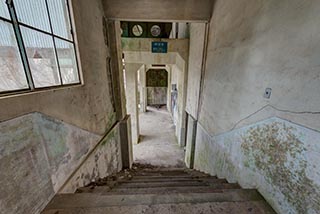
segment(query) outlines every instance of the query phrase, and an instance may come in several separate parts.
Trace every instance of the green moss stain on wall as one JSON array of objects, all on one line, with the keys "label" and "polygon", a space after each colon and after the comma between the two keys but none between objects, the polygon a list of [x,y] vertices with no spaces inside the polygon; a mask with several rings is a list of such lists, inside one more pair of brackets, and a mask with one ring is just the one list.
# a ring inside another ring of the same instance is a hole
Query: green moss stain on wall
[{"label": "green moss stain on wall", "polygon": [[116,134],[117,134],[115,130],[114,130],[106,136],[103,140],[101,144],[103,146],[106,144],[111,142],[115,140]]},{"label": "green moss stain on wall", "polygon": [[112,112],[108,114],[107,119],[107,129],[110,129],[116,121],[116,113],[114,112]]},{"label": "green moss stain on wall", "polygon": [[301,141],[300,136],[304,136],[303,134],[298,132],[295,128],[287,126],[285,123],[277,122],[272,122],[274,123],[259,125],[249,129],[242,137],[242,143],[241,148],[246,158],[244,165],[255,171],[259,171],[272,186],[279,189],[298,213],[310,213],[310,210],[320,210],[320,204],[313,200],[318,200],[320,197],[319,187],[311,180],[307,176],[306,170],[307,166],[306,153],[306,149],[305,144]]},{"label": "green moss stain on wall", "polygon": [[168,72],[164,69],[149,69],[146,74],[146,86],[149,87],[168,87]]}]

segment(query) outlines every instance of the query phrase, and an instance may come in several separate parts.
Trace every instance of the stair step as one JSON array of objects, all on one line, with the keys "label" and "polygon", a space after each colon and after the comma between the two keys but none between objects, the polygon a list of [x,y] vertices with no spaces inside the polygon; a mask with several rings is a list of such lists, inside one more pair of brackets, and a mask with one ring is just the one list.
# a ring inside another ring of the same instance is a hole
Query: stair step
[{"label": "stair step", "polygon": [[133,187],[129,188],[120,186],[122,185],[112,188],[111,188],[107,186],[97,186],[93,188],[89,187],[81,188],[81,192],[77,192],[79,193],[83,193],[106,194],[144,194],[151,193],[149,194],[164,193],[197,193],[204,192],[202,193],[211,192],[221,192],[221,190],[235,189],[239,189],[241,188],[238,184],[220,183],[214,183],[207,186],[181,186],[175,187],[177,186],[171,187],[148,187],[138,188]]},{"label": "stair step", "polygon": [[147,168],[139,169],[140,172],[144,172],[142,171],[149,172],[165,172],[180,171],[186,172],[187,171],[194,171],[187,168],[176,168],[172,167],[174,168]]},{"label": "stair step", "polygon": [[175,187],[188,186],[209,186],[209,183],[201,181],[196,181],[176,182],[169,181],[167,182],[159,182],[141,183],[121,183],[116,187],[119,188],[141,188],[158,187]]},{"label": "stair step", "polygon": [[235,189],[232,191],[228,191],[217,193],[194,193],[172,194],[145,194],[141,195],[137,194],[133,195],[103,195],[87,193],[77,194],[64,194],[56,195],[52,201],[47,206],[46,210],[53,209],[87,208],[99,207],[120,206],[142,205],[165,204],[193,203],[221,202],[230,202],[253,201],[257,201],[264,200],[261,196],[256,190]]},{"label": "stair step", "polygon": [[122,180],[118,181],[118,183],[155,183],[164,182],[162,183],[171,182],[202,182],[219,183],[224,183],[228,182],[224,179],[220,179],[212,178],[208,179],[204,178],[200,179],[201,178],[166,178],[160,179],[140,179]]},{"label": "stair step", "polygon": [[135,176],[186,176],[191,175],[186,172],[181,172],[183,171],[179,172],[174,171],[170,172],[136,172],[132,174]]},{"label": "stair step", "polygon": [[93,193],[100,193],[108,195],[123,194],[163,194],[184,193],[220,193],[225,191],[229,191],[235,189],[240,189],[240,186],[237,184],[216,184],[206,187],[193,186],[183,187],[184,186],[178,187],[160,187],[138,188],[120,188],[122,187],[112,189],[106,188],[103,191],[103,187],[99,187],[95,190],[93,190]]},{"label": "stair step", "polygon": [[173,178],[182,179],[186,179],[199,178],[201,177],[197,177],[189,175],[185,175],[171,176],[165,176],[159,175],[161,176],[153,175],[148,176],[146,175],[147,176],[134,175],[132,178],[132,180],[138,180],[142,179],[140,180],[149,179],[175,179]]},{"label": "stair step", "polygon": [[192,214],[196,213],[221,214],[249,214],[276,214],[268,204],[263,201],[245,201],[241,202],[216,202],[193,204],[195,203],[173,204],[147,205],[120,206],[108,207],[86,208],[57,209],[46,210],[41,214],[104,214],[108,213],[117,214],[140,213],[151,213],[155,214],[174,213]]}]

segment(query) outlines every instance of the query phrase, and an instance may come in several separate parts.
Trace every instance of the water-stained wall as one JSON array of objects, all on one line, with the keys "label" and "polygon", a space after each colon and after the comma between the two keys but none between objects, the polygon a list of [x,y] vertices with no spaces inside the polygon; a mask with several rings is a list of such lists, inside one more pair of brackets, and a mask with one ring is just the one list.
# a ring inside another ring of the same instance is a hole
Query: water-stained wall
[{"label": "water-stained wall", "polygon": [[196,150],[195,159],[195,168],[199,169],[222,178],[227,178],[229,182],[239,182],[242,187],[247,188],[257,188],[271,205],[280,213],[316,213],[320,210],[320,206],[318,202],[320,195],[320,169],[319,164],[320,143],[319,145],[320,132],[309,129],[279,118],[271,118],[246,127],[240,128],[228,133],[215,136],[208,134],[202,126],[198,125]]},{"label": "water-stained wall", "polygon": [[147,97],[147,104],[150,105],[165,105],[167,104],[167,100],[168,80],[168,72],[164,69],[149,69],[146,73],[146,77]]},{"label": "water-stained wall", "polygon": [[[1,123],[0,128],[0,177],[1,181],[0,192],[0,213],[39,213],[46,204],[60,189],[71,175],[87,157],[92,157],[91,153],[98,143],[102,136],[94,134],[39,113],[33,113]],[[121,169],[121,156],[119,152],[120,149],[118,131],[112,131],[100,145],[113,145],[110,147],[103,147],[104,151],[104,164],[98,163],[94,164],[86,163],[92,171],[103,172],[101,173],[90,174],[90,179],[103,175],[107,173],[112,173]],[[87,175],[78,180],[81,184],[86,183]],[[115,167],[104,167],[106,163]]]},{"label": "water-stained wall", "polygon": [[[105,41],[103,20],[104,14],[102,3],[100,0],[72,0],[71,2],[75,27],[76,44],[78,48],[80,66],[83,77],[83,85],[52,90],[45,90],[41,92],[24,94],[22,95],[0,98],[0,122],[33,112],[40,112],[60,120],[66,121],[68,123],[97,134],[102,135],[112,126],[116,119],[115,109],[113,107],[113,97],[109,87],[110,77],[108,76],[107,67],[108,48]],[[88,25],[92,27],[88,31]]]},{"label": "water-stained wall", "polygon": [[[122,168],[121,154],[120,129],[120,125],[118,124],[105,136],[102,139],[95,149],[94,149],[83,163],[76,169],[72,175],[71,179],[62,187],[60,193],[74,193],[77,188],[85,186],[99,178],[104,178],[108,176],[113,173],[119,172]],[[125,155],[130,155],[126,153]]]},{"label": "water-stained wall", "polygon": [[[83,85],[41,91],[0,98],[0,213],[16,214],[23,213],[38,213],[63,186],[68,187],[68,191],[72,191],[79,185],[86,184],[90,179],[120,170],[121,166],[121,160],[119,139],[116,123],[120,118],[116,118],[115,99],[111,82],[112,78],[116,79],[114,71],[111,75],[108,59],[111,55],[116,62],[116,56],[106,35],[108,30],[104,21],[105,15],[101,0],[71,0],[72,15],[75,26],[76,43],[79,56],[79,64],[82,75]],[[79,166],[84,174],[75,182],[72,177],[74,170],[79,170]],[[104,141],[100,141],[106,132],[110,133]],[[91,162],[91,155],[97,156],[97,161]],[[83,170],[81,166],[86,166],[88,170]],[[124,97],[116,97],[121,101]],[[64,184],[69,181],[68,185]]]},{"label": "water-stained wall", "polygon": [[[225,177],[234,182],[239,182],[243,187],[257,188],[273,207],[280,213],[319,213],[320,170],[317,165],[320,143],[320,119],[320,83],[320,69],[319,65],[320,49],[319,26],[320,14],[320,2],[315,0],[305,1],[294,0],[288,1],[266,0],[257,1],[253,0],[216,0],[210,27],[203,91],[200,103],[200,111],[196,142],[196,168],[221,177]],[[272,88],[270,100],[263,96],[267,88]]]}]

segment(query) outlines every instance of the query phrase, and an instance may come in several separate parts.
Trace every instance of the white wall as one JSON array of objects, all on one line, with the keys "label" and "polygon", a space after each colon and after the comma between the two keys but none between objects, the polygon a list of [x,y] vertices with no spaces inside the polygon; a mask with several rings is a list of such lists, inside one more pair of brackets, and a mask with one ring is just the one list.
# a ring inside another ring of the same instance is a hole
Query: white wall
[{"label": "white wall", "polygon": [[200,93],[200,85],[202,69],[203,57],[205,41],[206,25],[205,23],[190,23],[190,36],[189,55],[188,78],[187,96],[186,105],[186,111],[196,119],[198,115],[198,104]]},{"label": "white wall", "polygon": [[[245,187],[257,188],[274,208],[280,213],[317,213],[320,209],[318,201],[309,199],[320,197],[320,175],[318,167],[320,147],[320,119],[320,87],[319,80],[320,39],[319,34],[320,2],[316,0],[305,1],[293,0],[289,1],[267,0],[258,1],[250,0],[216,0],[213,15],[210,25],[210,32],[203,94],[197,133],[196,154],[196,168],[221,177],[225,177],[234,182],[238,182]],[[273,89],[271,99],[263,98],[264,90],[269,87]]]}]

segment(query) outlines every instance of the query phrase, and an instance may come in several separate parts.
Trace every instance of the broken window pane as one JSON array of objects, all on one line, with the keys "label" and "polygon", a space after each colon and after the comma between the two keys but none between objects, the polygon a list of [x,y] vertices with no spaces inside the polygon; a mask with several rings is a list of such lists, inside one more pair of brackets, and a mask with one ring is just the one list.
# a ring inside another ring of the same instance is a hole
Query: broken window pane
[{"label": "broken window pane", "polygon": [[0,0],[0,16],[5,18],[10,19],[10,14],[9,16],[8,8],[5,2],[5,0]]},{"label": "broken window pane", "polygon": [[79,77],[78,73],[76,57],[73,43],[67,42],[63,40],[55,38],[56,48],[57,51],[59,64],[62,78],[63,84],[70,84],[79,83]]},{"label": "broken window pane", "polygon": [[21,60],[13,28],[11,23],[0,21],[0,92],[16,90],[23,89],[27,89],[28,85],[26,77],[23,66]]},{"label": "broken window pane", "polygon": [[23,0],[14,0],[14,3],[17,14],[18,20],[20,22],[45,31],[50,32],[51,32],[50,27],[48,14],[46,5],[45,0],[27,0],[29,1]]},{"label": "broken window pane", "polygon": [[21,30],[24,41],[25,46],[30,67],[32,76],[34,81],[34,84],[36,88],[52,86],[59,85],[61,84],[56,59],[54,48],[53,39],[51,36],[45,34],[25,27],[21,27]]},{"label": "broken window pane", "polygon": [[70,21],[69,16],[67,4],[66,0],[48,0],[48,6],[53,30],[53,34],[54,34],[67,39],[72,40],[71,29]]}]

